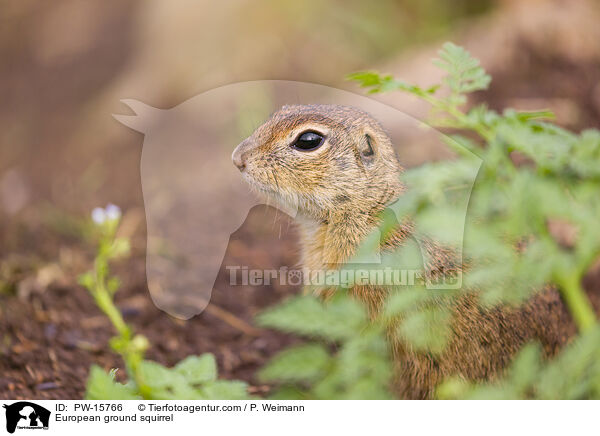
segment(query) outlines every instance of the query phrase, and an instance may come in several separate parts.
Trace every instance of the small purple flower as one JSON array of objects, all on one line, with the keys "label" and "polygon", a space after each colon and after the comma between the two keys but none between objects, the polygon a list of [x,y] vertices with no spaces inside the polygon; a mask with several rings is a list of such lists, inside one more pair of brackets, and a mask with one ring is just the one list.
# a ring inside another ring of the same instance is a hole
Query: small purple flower
[{"label": "small purple flower", "polygon": [[105,209],[106,217],[109,220],[116,220],[120,219],[122,214],[121,210],[118,206],[109,203]]},{"label": "small purple flower", "polygon": [[92,219],[97,225],[101,225],[108,221],[117,221],[121,218],[122,214],[121,209],[117,206],[113,204],[109,204],[104,208],[98,207],[94,208],[91,214]]},{"label": "small purple flower", "polygon": [[94,208],[91,214],[92,219],[95,223],[99,225],[103,224],[106,220],[107,218],[106,213],[104,209],[100,207],[95,207],[97,208]]}]

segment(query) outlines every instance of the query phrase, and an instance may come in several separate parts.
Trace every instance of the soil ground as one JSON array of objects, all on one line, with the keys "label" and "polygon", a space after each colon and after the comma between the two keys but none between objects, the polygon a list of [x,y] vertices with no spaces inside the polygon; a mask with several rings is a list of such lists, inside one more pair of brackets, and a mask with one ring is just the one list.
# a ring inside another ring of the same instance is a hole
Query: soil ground
[{"label": "soil ground", "polygon": [[[89,367],[95,363],[107,370],[111,368],[122,368],[124,362],[108,347],[108,341],[114,332],[108,320],[99,310],[86,290],[79,285],[58,283],[45,288],[21,286],[17,295],[1,295],[0,300],[0,374],[0,398],[70,399],[83,397]],[[268,392],[269,387],[259,385],[254,378],[256,370],[278,351],[299,340],[280,333],[252,327],[254,314],[299,290],[274,284],[270,286],[230,286],[228,273],[223,267],[216,280],[209,308],[190,320],[185,321],[173,318],[155,307],[145,285],[145,258],[138,252],[138,256],[115,263],[114,272],[124,280],[122,289],[117,293],[116,302],[126,320],[136,332],[145,335],[152,345],[146,357],[170,366],[189,355],[210,352],[216,356],[221,377],[249,381],[252,391],[259,394]],[[259,261],[268,265],[282,264],[293,265],[296,261],[292,232],[286,217],[270,208],[258,206],[252,210],[244,226],[232,236],[224,262],[233,264],[238,259],[254,259],[248,266],[255,267]],[[256,229],[262,226],[256,222],[281,225],[281,240],[277,231],[270,240],[256,237]],[[80,253],[75,246],[70,254],[91,259],[91,253]]]}]

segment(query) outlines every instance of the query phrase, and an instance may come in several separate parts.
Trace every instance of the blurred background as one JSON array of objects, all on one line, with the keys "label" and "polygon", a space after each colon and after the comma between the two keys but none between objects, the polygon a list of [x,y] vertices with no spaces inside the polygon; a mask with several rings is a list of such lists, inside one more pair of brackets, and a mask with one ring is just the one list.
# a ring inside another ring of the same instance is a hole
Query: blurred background
[{"label": "blurred background", "polygon": [[[81,398],[90,363],[97,362],[106,369],[123,366],[107,346],[111,328],[75,277],[92,265],[93,247],[87,222],[92,208],[114,202],[125,212],[120,235],[132,238],[133,256],[114,267],[124,283],[116,301],[128,321],[154,342],[148,356],[169,365],[192,353],[215,352],[223,377],[247,379],[259,393],[269,387],[256,385],[253,375],[257,367],[293,339],[279,333],[257,330],[251,326],[253,315],[298,289],[274,286],[230,290],[225,270],[218,275],[209,308],[189,321],[176,320],[155,308],[148,294],[145,274],[146,226],[140,176],[142,135],[120,125],[110,114],[130,112],[118,100],[131,97],[160,108],[170,108],[202,92],[236,82],[267,79],[304,81],[359,92],[344,76],[356,70],[377,69],[426,86],[440,78],[430,61],[443,41],[450,40],[469,49],[494,78],[488,91],[476,94],[474,103],[485,101],[496,110],[508,106],[520,109],[553,109],[560,124],[574,130],[600,126],[600,5],[594,0],[446,0],[315,1],[293,2],[232,0],[227,2],[136,0],[109,2],[74,0],[47,2],[2,0],[0,23],[0,258],[0,398]],[[285,214],[258,205],[231,239],[224,262],[269,269],[297,262],[294,230]],[[421,145],[414,137],[403,164],[410,166],[447,156],[441,147]],[[427,108],[411,98],[390,94],[376,98],[415,117],[424,118]]]}]

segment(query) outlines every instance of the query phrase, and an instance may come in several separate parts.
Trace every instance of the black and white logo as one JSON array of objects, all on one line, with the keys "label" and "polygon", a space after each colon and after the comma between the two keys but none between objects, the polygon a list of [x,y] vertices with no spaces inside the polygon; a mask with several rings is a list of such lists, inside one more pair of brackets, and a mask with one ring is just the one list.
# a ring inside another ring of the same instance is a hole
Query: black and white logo
[{"label": "black and white logo", "polygon": [[51,412],[45,408],[34,403],[25,401],[21,401],[8,405],[4,405],[6,416],[6,428],[9,433],[14,433],[16,429],[48,429]]}]

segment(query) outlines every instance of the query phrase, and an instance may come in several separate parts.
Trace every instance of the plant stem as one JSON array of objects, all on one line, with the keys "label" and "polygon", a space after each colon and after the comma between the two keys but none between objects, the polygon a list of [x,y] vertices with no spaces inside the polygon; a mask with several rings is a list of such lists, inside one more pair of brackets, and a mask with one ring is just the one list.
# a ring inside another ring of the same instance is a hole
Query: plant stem
[{"label": "plant stem", "polygon": [[107,269],[97,267],[101,264],[107,265],[107,259],[101,257],[97,259],[95,271],[96,281],[95,286],[91,291],[95,301],[98,306],[109,319],[117,331],[119,346],[115,349],[123,358],[128,375],[135,384],[143,398],[150,398],[151,391],[144,381],[138,369],[139,365],[143,358],[143,347],[139,347],[136,343],[136,338],[132,338],[132,330],[125,322],[119,310],[114,303],[111,293],[108,290],[106,283]]},{"label": "plant stem", "polygon": [[121,313],[114,304],[107,290],[102,286],[98,286],[94,293],[95,300],[98,306],[107,316],[119,334],[124,339],[129,339],[131,335],[131,331],[123,319]]},{"label": "plant stem", "polygon": [[473,125],[468,119],[465,113],[460,110],[456,107],[448,104],[442,100],[428,95],[422,95],[421,97],[431,105],[436,108],[446,112],[447,113],[452,116],[459,125],[457,127],[465,129],[471,129],[478,133],[479,135],[489,143],[494,139],[494,132],[485,126],[477,124],[478,125]]},{"label": "plant stem", "polygon": [[596,317],[594,311],[588,298],[580,283],[581,278],[578,274],[565,275],[559,279],[560,292],[574,319],[580,333],[583,333],[590,330],[596,324]]},{"label": "plant stem", "polygon": [[99,307],[107,316],[119,334],[119,341],[121,345],[116,351],[123,357],[128,375],[135,383],[143,398],[150,399],[150,389],[144,381],[138,369],[139,364],[143,358],[143,351],[135,347],[135,338],[132,342],[132,332],[129,326],[125,322],[120,312],[113,302],[110,294],[104,285],[99,283],[93,294],[96,302]]}]

